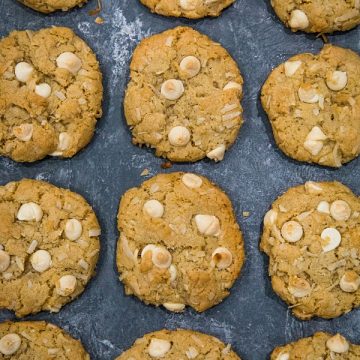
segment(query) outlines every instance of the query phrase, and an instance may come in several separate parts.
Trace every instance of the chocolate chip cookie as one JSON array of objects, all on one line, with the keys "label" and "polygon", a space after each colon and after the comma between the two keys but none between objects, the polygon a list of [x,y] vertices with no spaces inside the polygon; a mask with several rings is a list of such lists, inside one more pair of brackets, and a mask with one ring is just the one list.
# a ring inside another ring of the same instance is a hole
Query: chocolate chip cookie
[{"label": "chocolate chip cookie", "polygon": [[23,4],[37,11],[45,13],[50,13],[59,10],[66,11],[76,6],[80,6],[87,2],[89,0],[17,0],[19,1]]}]

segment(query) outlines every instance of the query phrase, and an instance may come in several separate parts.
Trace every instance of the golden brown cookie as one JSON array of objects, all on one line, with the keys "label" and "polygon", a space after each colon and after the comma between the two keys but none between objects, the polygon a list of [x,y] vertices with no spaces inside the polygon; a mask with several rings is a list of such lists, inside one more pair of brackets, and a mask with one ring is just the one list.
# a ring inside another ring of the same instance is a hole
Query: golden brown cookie
[{"label": "golden brown cookie", "polygon": [[230,345],[226,345],[216,338],[199,332],[188,330],[179,329],[174,331],[164,330],[150,333],[139,339],[137,339],[131,348],[121,354],[116,360],[127,360],[132,359],[151,360],[155,358],[161,358],[165,360],[194,359],[205,360],[205,359],[228,360],[241,360],[233,350],[232,352]]},{"label": "golden brown cookie", "polygon": [[272,205],[272,209],[265,215],[263,232],[260,248],[270,257],[269,268],[269,273],[274,291],[292,307],[293,314],[301,319],[306,320],[314,316],[325,318],[334,318],[350,311],[360,305],[360,199],[345,186],[337,182],[308,182],[303,185],[291,188],[281,196]]},{"label": "golden brown cookie", "polygon": [[63,305],[71,301],[83,292],[86,285],[94,274],[100,246],[99,242],[100,228],[95,214],[89,204],[79,195],[68,190],[62,189],[48,183],[40,181],[24,179],[18,182],[12,182],[0,187],[0,307],[15,311],[16,315],[20,317],[43,310],[58,312]]},{"label": "golden brown cookie", "polygon": [[360,0],[308,0],[304,1],[292,0],[271,0],[271,3],[276,13],[284,24],[293,31],[301,30],[310,33],[331,33],[335,31],[346,31],[360,24]]},{"label": "golden brown cookie", "polygon": [[269,118],[277,145],[287,155],[297,160],[317,164],[334,167],[339,167],[357,157],[360,152],[360,56],[351,50],[330,45],[326,45],[318,55],[306,54],[300,54],[291,58],[283,64],[274,69],[263,86],[261,97],[262,104]]},{"label": "golden brown cookie", "polygon": [[52,324],[41,321],[28,321],[24,322],[8,322],[0,323],[0,359],[25,360],[42,360],[55,359],[64,360],[68,359],[79,360],[90,360],[90,357],[82,346],[81,342],[73,338],[63,330]]},{"label": "golden brown cookie", "polygon": [[225,151],[234,143],[242,122],[242,108],[240,102],[242,95],[242,78],[235,62],[224,48],[198,32],[188,27],[179,27],[144,39],[135,50],[131,64],[131,79],[126,92],[124,104],[126,120],[131,129],[134,143],[155,148],[157,156],[165,157],[172,161],[196,161],[206,157],[218,161],[223,159]]},{"label": "golden brown cookie", "polygon": [[48,155],[67,157],[71,157],[88,144],[93,136],[97,119],[101,116],[102,86],[102,77],[96,57],[88,46],[68,28],[58,27],[54,27],[35,31],[15,31],[8,36],[0,40],[0,155],[8,156],[16,161],[29,162],[41,159]]},{"label": "golden brown cookie", "polygon": [[66,11],[76,6],[80,6],[87,2],[89,0],[17,0],[19,1],[23,4],[37,11],[45,13],[49,13],[60,10],[65,11]]},{"label": "golden brown cookie", "polygon": [[211,16],[215,17],[220,15],[223,9],[224,9],[236,1],[234,0],[140,0],[143,4],[149,8],[153,12],[166,16],[184,17],[192,19],[197,19],[202,18],[207,16]]},{"label": "golden brown cookie", "polygon": [[120,233],[117,249],[117,264],[121,280],[125,285],[126,294],[133,294],[148,304],[161,305],[171,311],[181,311],[188,305],[201,312],[220,302],[229,295],[229,291],[238,276],[244,261],[244,249],[242,235],[236,220],[230,200],[223,191],[204,177],[176,172],[169,174],[160,174],[146,181],[139,187],[128,190],[121,199],[118,217],[118,226]]},{"label": "golden brown cookie", "polygon": [[288,360],[317,359],[331,359],[352,360],[356,360],[360,359],[360,346],[349,343],[344,337],[339,334],[333,335],[322,332],[317,332],[311,337],[301,339],[297,341],[281,347],[278,347],[272,352],[270,360]]}]

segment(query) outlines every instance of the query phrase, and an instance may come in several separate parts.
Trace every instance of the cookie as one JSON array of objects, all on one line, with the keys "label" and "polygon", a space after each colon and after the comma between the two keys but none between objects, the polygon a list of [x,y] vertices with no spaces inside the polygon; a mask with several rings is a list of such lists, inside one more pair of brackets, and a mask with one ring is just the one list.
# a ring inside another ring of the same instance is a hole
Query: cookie
[{"label": "cookie", "polygon": [[356,360],[360,358],[360,346],[349,343],[342,335],[338,334],[334,335],[322,332],[317,332],[311,337],[304,338],[284,346],[276,348],[272,353],[270,360],[280,360],[313,359],[333,359],[352,360]]},{"label": "cookie", "polygon": [[0,359],[43,360],[47,360],[53,358],[59,359],[90,360],[90,357],[82,346],[81,342],[73,338],[63,330],[52,324],[41,321],[28,321],[24,322],[8,322],[0,323]]},{"label": "cookie", "polygon": [[173,331],[167,330],[163,330],[150,333],[141,338],[136,340],[132,347],[128,350],[122,353],[116,360],[142,359],[143,360],[148,359],[161,358],[167,360],[192,359],[206,359],[229,360],[241,360],[233,350],[232,352],[230,345],[226,345],[216,338],[199,332],[188,330],[179,329]]},{"label": "cookie", "polygon": [[261,97],[262,104],[269,118],[277,145],[287,156],[300,161],[333,167],[339,167],[357,157],[360,152],[360,56],[351,50],[330,45],[326,45],[318,55],[302,54],[293,57],[273,70],[263,86]]},{"label": "cookie", "polygon": [[149,8],[153,12],[166,16],[184,17],[192,19],[197,19],[202,18],[208,16],[216,17],[220,15],[223,9],[224,9],[236,1],[234,0],[167,0],[140,0],[143,4]]},{"label": "cookie", "polygon": [[45,13],[49,13],[60,10],[65,11],[66,11],[76,6],[80,6],[87,2],[87,0],[19,0],[21,3],[37,11]]},{"label": "cookie", "polygon": [[93,276],[98,257],[100,228],[95,214],[89,204],[79,195],[68,190],[62,189],[42,181],[25,179],[17,182],[12,182],[0,187],[0,307],[15,311],[16,315],[20,317],[43,310],[58,312],[63,305],[71,301],[82,293],[89,280]]},{"label": "cookie", "polygon": [[345,31],[351,29],[360,24],[360,0],[309,0],[305,1],[291,0],[271,0],[271,3],[276,13],[283,23],[293,31],[301,30],[310,33],[331,33],[335,31]]},{"label": "cookie", "polygon": [[225,152],[235,140],[242,123],[242,108],[240,102],[242,95],[242,78],[235,62],[224,48],[198,32],[188,27],[179,27],[144,39],[135,50],[131,64],[131,79],[126,92],[124,103],[126,120],[132,132],[134,144],[145,145],[156,149],[156,155],[176,162],[195,161],[207,157],[216,161],[222,160]]},{"label": "cookie", "polygon": [[269,273],[274,291],[291,306],[294,315],[303,320],[307,320],[314,316],[325,318],[334,318],[350,311],[360,305],[360,199],[352,193],[350,189],[338,182],[308,182],[303,185],[291,188],[287,191],[274,202],[270,211],[265,215],[263,233],[260,247],[269,257]]},{"label": "cookie", "polygon": [[66,157],[71,157],[87,145],[93,136],[97,119],[101,116],[102,86],[102,77],[96,57],[88,46],[68,28],[58,27],[54,27],[35,31],[15,31],[8,36],[0,40],[0,155],[7,156],[18,162],[30,162],[42,159],[48,155]]},{"label": "cookie", "polygon": [[219,188],[204,177],[188,173],[172,173],[170,174],[160,174],[146,181],[139,187],[128,190],[121,199],[118,217],[118,227],[120,234],[117,249],[117,264],[121,280],[125,285],[126,294],[136,296],[147,304],[162,305],[169,311],[180,312],[188,305],[201,312],[220,302],[229,295],[229,291],[238,276],[244,261],[244,251],[242,235],[236,220],[230,200]]}]

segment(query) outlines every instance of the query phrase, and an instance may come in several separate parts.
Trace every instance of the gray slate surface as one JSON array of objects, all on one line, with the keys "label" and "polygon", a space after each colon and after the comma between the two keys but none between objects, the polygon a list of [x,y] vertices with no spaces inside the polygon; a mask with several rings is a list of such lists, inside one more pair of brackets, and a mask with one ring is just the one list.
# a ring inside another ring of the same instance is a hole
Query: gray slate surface
[{"label": "gray slate surface", "polygon": [[[103,118],[99,121],[95,137],[86,149],[69,161],[49,158],[34,164],[17,164],[5,158],[0,159],[0,184],[27,177],[45,180],[80,193],[93,205],[102,226],[102,248],[97,275],[80,298],[65,307],[57,314],[42,313],[25,319],[43,319],[57,324],[82,340],[93,359],[112,359],[145,333],[163,328],[189,328],[209,333],[229,342],[244,360],[256,360],[267,359],[273,347],[309,335],[318,330],[340,331],[352,341],[360,343],[360,310],[355,310],[345,316],[329,321],[318,319],[306,322],[296,320],[281,300],[274,295],[267,274],[267,259],[258,249],[262,218],[273,200],[289,187],[310,180],[340,180],[359,194],[360,176],[360,158],[337,170],[301,164],[284,156],[275,146],[270,127],[259,101],[259,90],[271,69],[289,57],[300,52],[317,52],[324,43],[314,36],[290,33],[277,19],[267,0],[239,0],[219,18],[194,21],[161,17],[152,14],[136,0],[104,0],[104,9],[101,15],[107,23],[98,26],[87,12],[96,7],[96,0],[91,0],[81,9],[46,16],[27,9],[15,0],[0,0],[0,35],[4,36],[13,29],[37,29],[53,25],[69,26],[90,45],[97,54],[104,74],[105,97]],[[220,185],[232,199],[246,242],[247,260],[240,279],[236,283],[229,298],[214,308],[200,315],[188,309],[182,314],[171,314],[163,309],[146,306],[136,299],[124,296],[123,287],[118,280],[115,262],[115,247],[117,239],[116,218],[119,198],[128,188],[139,185],[143,180],[139,174],[147,167],[153,175],[163,171],[160,167],[162,160],[155,157],[152,151],[138,148],[131,144],[131,137],[124,120],[122,105],[124,91],[129,75],[128,66],[134,46],[144,37],[178,25],[189,25],[211,37],[225,46],[237,61],[245,78],[245,98],[243,102],[246,121],[237,141],[222,163],[216,164],[206,161],[191,164],[175,165],[170,171],[183,170],[201,173]],[[331,43],[351,48],[360,52],[360,27],[351,31],[328,37]],[[0,320],[14,318],[13,314],[7,311],[0,311]],[[250,217],[244,219],[242,211],[250,211]]]}]

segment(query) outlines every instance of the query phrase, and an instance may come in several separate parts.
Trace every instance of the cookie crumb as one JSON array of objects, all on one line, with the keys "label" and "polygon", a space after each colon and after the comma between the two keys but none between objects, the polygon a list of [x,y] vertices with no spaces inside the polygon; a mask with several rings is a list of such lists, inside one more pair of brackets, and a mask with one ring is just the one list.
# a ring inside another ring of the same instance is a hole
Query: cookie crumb
[{"label": "cookie crumb", "polygon": [[99,24],[103,24],[105,22],[103,18],[101,17],[96,17],[95,22],[95,23]]},{"label": "cookie crumb", "polygon": [[167,161],[167,162],[161,164],[161,168],[164,169],[168,169],[172,167],[173,166],[171,162]]},{"label": "cookie crumb", "polygon": [[102,9],[102,0],[97,0],[98,4],[96,8],[89,11],[88,13],[90,16],[94,16],[99,14]]},{"label": "cookie crumb", "polygon": [[140,176],[145,176],[149,175],[149,170],[148,169],[144,169],[141,173]]},{"label": "cookie crumb", "polygon": [[250,212],[248,211],[243,211],[242,213],[244,217],[249,217],[250,216]]}]

